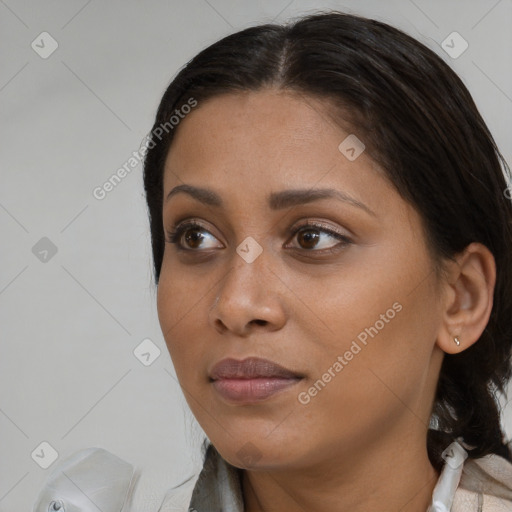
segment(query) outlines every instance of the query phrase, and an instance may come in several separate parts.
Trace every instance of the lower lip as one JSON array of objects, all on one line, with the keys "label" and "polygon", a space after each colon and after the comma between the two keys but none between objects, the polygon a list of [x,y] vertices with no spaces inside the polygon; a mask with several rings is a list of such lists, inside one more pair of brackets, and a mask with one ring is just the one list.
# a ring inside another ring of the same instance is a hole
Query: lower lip
[{"label": "lower lip", "polygon": [[263,378],[243,379],[221,379],[213,381],[213,386],[219,394],[229,401],[250,403],[264,400],[281,391],[292,386],[301,380],[300,378],[280,378],[276,377],[272,378]]}]

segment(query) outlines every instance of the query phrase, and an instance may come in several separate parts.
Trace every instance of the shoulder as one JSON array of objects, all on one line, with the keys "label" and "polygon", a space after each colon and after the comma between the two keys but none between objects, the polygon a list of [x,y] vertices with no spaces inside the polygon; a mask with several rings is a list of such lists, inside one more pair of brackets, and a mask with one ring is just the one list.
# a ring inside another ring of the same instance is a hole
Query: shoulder
[{"label": "shoulder", "polygon": [[470,491],[458,488],[455,494],[451,512],[512,512],[512,501],[503,499],[498,497],[483,493],[479,493],[475,491]]},{"label": "shoulder", "polygon": [[460,483],[455,493],[451,512],[468,512],[472,511],[491,512],[512,512],[512,463],[497,455],[492,454],[478,459],[468,459],[464,465]]}]

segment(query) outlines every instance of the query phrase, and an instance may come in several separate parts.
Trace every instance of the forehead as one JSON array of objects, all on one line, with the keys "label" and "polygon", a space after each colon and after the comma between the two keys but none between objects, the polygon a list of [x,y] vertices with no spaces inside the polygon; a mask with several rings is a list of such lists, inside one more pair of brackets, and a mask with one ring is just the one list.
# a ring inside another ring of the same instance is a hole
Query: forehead
[{"label": "forehead", "polygon": [[[224,93],[202,101],[198,101],[198,104],[186,118],[190,120],[201,116],[200,122],[205,127],[218,126],[224,129],[235,129],[255,120],[261,122],[252,127],[257,133],[262,121],[274,122],[284,120],[289,127],[307,133],[312,125],[320,126],[324,122],[332,122],[322,110],[326,110],[329,103],[325,100],[308,96],[304,93],[285,89],[267,88],[254,91],[235,91]],[[180,127],[190,123],[182,122]],[[198,113],[202,116],[191,115]]]},{"label": "forehead", "polygon": [[[178,177],[200,175],[205,179],[212,172],[217,179],[228,171],[233,180],[237,175],[244,174],[244,179],[249,180],[265,177],[270,179],[277,174],[285,181],[297,179],[302,170],[307,170],[313,180],[334,165],[344,164],[338,146],[349,134],[349,128],[343,128],[329,116],[326,103],[314,98],[295,92],[271,89],[224,94],[198,103],[197,107],[181,121],[177,127],[171,147],[166,159],[165,174],[166,181],[179,181]],[[366,158],[366,165],[373,163]]]}]

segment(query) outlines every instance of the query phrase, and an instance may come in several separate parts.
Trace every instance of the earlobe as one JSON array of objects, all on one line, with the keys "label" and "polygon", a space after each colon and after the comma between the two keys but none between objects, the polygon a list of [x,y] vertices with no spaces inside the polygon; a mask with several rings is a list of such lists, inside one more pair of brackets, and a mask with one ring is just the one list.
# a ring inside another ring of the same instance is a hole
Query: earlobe
[{"label": "earlobe", "polygon": [[469,339],[465,339],[462,334],[454,334],[459,331],[449,332],[444,327],[442,331],[438,336],[436,344],[447,354],[456,354],[466,349],[474,343],[478,338],[475,339],[469,343]]},{"label": "earlobe", "polygon": [[455,261],[449,263],[449,268],[445,291],[445,300],[441,328],[438,334],[437,344],[445,353],[456,354],[466,349],[478,341],[488,322],[492,310],[494,289],[496,280],[496,269],[494,257],[487,247],[482,244],[474,242],[470,244],[460,253],[456,257]]}]

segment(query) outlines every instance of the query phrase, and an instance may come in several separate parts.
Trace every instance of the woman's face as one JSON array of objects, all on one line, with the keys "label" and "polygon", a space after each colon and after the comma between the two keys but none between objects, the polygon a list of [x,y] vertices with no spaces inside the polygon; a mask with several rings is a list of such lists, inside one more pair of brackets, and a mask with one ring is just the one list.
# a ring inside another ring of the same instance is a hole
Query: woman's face
[{"label": "woman's face", "polygon": [[[435,344],[441,320],[439,293],[418,213],[402,199],[368,155],[353,138],[334,123],[319,100],[282,91],[268,90],[224,95],[201,103],[180,123],[165,165],[163,219],[166,232],[186,220],[201,224],[183,231],[176,244],[166,243],[158,291],[158,311],[161,327],[178,377],[191,410],[209,438],[226,460],[239,467],[305,467],[326,458],[356,454],[379,439],[424,438],[443,352]],[[266,358],[292,371],[297,379],[210,380],[213,365],[226,358],[243,360],[249,357]],[[173,188],[184,185],[212,191],[201,200],[182,190],[168,197]],[[333,195],[307,200],[307,194],[319,189],[332,189]],[[279,390],[266,396],[256,393],[274,386]],[[291,190],[305,194],[292,200]],[[206,204],[214,193],[218,204]],[[243,394],[250,387],[256,394]]]}]

